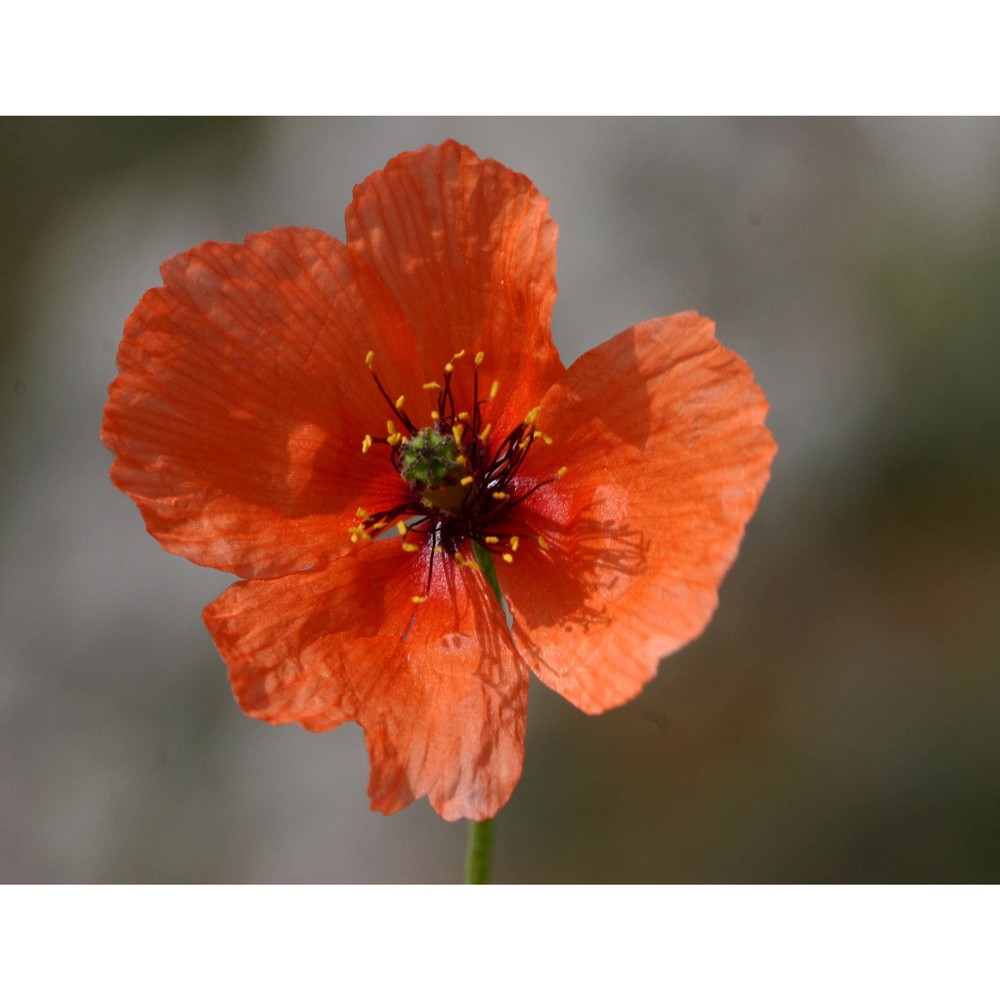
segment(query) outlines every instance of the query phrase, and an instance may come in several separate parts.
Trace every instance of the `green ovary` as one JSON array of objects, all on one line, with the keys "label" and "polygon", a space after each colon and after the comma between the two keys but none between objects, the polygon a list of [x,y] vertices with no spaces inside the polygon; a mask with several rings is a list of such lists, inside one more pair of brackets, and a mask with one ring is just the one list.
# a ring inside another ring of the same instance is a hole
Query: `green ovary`
[{"label": "green ovary", "polygon": [[464,475],[464,469],[460,459],[460,451],[453,436],[428,427],[420,430],[401,445],[399,450],[400,472],[407,483],[421,492],[434,491],[452,484]]}]

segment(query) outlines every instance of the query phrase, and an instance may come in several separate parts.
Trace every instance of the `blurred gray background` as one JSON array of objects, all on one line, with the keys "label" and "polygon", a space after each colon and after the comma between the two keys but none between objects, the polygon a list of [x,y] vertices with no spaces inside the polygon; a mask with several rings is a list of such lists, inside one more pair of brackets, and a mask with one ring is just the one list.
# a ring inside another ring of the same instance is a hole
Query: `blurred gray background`
[{"label": "blurred gray background", "polygon": [[693,307],[717,320],[720,339],[748,359],[772,403],[770,425],[780,445],[771,482],[705,636],[669,660],[638,701],[590,719],[533,682],[524,777],[498,822],[495,880],[530,882],[993,882],[1000,879],[1000,461],[1000,124],[997,120],[231,119],[167,120],[3,119],[0,134],[0,881],[13,882],[435,882],[459,879],[466,832],[419,803],[388,819],[368,811],[363,733],[354,725],[320,736],[243,717],[198,615],[230,579],[163,552],[145,530],[135,505],[112,488],[98,430],[123,322],[166,258],[206,239],[232,240],[280,225],[313,225],[340,237],[353,186],[397,153],[452,136],[528,175],[548,199],[561,233],[554,335],[565,361],[641,319]]}]

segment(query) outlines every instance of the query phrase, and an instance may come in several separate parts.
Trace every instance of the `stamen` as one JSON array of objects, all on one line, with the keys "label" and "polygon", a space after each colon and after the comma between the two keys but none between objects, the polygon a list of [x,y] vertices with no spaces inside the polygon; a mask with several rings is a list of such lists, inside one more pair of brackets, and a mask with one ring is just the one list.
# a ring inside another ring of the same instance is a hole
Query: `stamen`
[{"label": "stamen", "polygon": [[422,385],[425,390],[439,390],[443,387],[436,381],[432,381]]},{"label": "stamen", "polygon": [[445,364],[444,371],[449,374],[454,371],[454,365],[450,362]]},{"label": "stamen", "polygon": [[499,500],[504,500],[509,499],[509,495],[505,492],[501,491],[495,491],[491,494],[494,499]]},{"label": "stamen", "polygon": [[361,520],[366,520],[369,516],[368,511],[363,507],[359,506],[356,511],[356,516]]},{"label": "stamen", "polygon": [[468,486],[473,484],[474,480],[473,476],[469,475],[464,477],[460,480],[460,484],[464,486]]},{"label": "stamen", "polygon": [[436,410],[431,410],[431,418],[435,421],[440,421],[440,412]]},{"label": "stamen", "polygon": [[489,394],[489,398],[491,401],[495,399],[498,393],[499,389],[499,381],[494,380],[491,387]]},{"label": "stamen", "polygon": [[386,422],[387,434],[391,435],[396,433],[396,428],[394,422],[391,420],[387,420]]},{"label": "stamen", "polygon": [[485,443],[488,438],[490,433],[492,429],[492,424],[488,423],[479,434],[479,439]]},{"label": "stamen", "polygon": [[484,352],[480,351],[475,356],[474,362],[477,366],[481,364],[485,357]]},{"label": "stamen", "polygon": [[510,553],[503,553],[501,558],[505,562],[509,564],[513,562],[515,557]]},{"label": "stamen", "polygon": [[515,535],[511,537],[509,542],[511,550],[516,552],[519,546],[519,537]]},{"label": "stamen", "polygon": [[498,536],[491,535],[485,537],[484,540],[487,544],[492,545],[498,544],[499,540]]},{"label": "stamen", "polygon": [[532,425],[536,424],[540,413],[540,407],[536,407],[529,411],[524,420],[525,425]]},{"label": "stamen", "polygon": [[366,366],[370,368],[372,367],[375,355],[373,350],[369,350],[366,355],[365,362]]},{"label": "stamen", "polygon": [[464,431],[464,425],[460,423],[456,423],[452,428],[452,433],[457,446],[461,449],[462,442],[462,438]]},{"label": "stamen", "polygon": [[405,536],[408,531],[408,527],[405,521],[398,521],[396,527],[400,536]]},{"label": "stamen", "polygon": [[363,440],[362,445],[362,452],[366,454],[373,444],[373,440],[371,434],[366,434]]},{"label": "stamen", "polygon": [[410,553],[418,552],[420,548],[419,545],[407,542],[403,542],[401,547],[403,551]]},{"label": "stamen", "polygon": [[547,551],[551,548],[545,538],[539,535],[536,540],[540,548]]},{"label": "stamen", "polygon": [[396,401],[394,405],[397,410],[401,410],[404,405],[405,401],[405,396],[400,395]]},{"label": "stamen", "polygon": [[467,350],[463,349],[456,353],[452,357],[452,361],[457,360],[465,356]]},{"label": "stamen", "polygon": [[561,478],[566,474],[568,470],[568,466],[563,466],[555,473],[556,477]]},{"label": "stamen", "polygon": [[416,595],[411,597],[411,601],[416,604],[421,604],[427,601],[427,595]]},{"label": "stamen", "polygon": [[456,551],[454,554],[454,561],[462,568],[476,570],[482,572],[481,568],[478,563],[467,559],[461,552]]}]

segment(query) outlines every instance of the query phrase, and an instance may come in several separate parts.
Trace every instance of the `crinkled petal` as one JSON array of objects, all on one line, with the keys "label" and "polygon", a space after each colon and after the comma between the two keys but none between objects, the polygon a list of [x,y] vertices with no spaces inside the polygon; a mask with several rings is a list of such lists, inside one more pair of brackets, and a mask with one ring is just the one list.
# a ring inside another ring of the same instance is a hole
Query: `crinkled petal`
[{"label": "crinkled petal", "polygon": [[515,641],[538,678],[585,711],[596,714],[631,699],[654,674],[659,660],[699,635],[715,610],[720,582],[736,556],[743,533],[767,481],[776,446],[764,424],[767,402],[744,361],[716,341],[712,322],[691,312],[639,324],[582,356],[543,399],[539,425],[554,438],[551,447],[532,449],[532,472],[543,478],[565,464],[566,476],[527,499],[518,514],[524,535],[541,534],[550,545],[547,550],[525,537],[512,564],[498,563],[501,585],[513,612]]},{"label": "crinkled petal", "polygon": [[384,420],[391,414],[364,363],[368,350],[375,350],[383,377],[396,393],[421,391],[411,331],[377,276],[343,244],[313,229],[281,229],[247,237],[245,244],[206,243],[163,263],[163,285],[146,293],[127,322],[118,356],[119,374],[110,387],[102,432],[103,441],[117,456],[111,473],[115,484],[137,502],[149,530],[165,548],[195,561],[247,577],[274,576],[310,565],[349,543],[347,532],[360,498],[384,508],[392,505],[403,487],[389,463],[360,454],[364,434],[385,434]]},{"label": "crinkled petal", "polygon": [[322,568],[279,579],[236,583],[204,611],[205,622],[230,670],[230,680],[242,709],[272,723],[295,722],[319,731],[352,719],[364,726],[372,767],[369,791],[374,809],[390,814],[424,795],[445,819],[485,819],[495,814],[510,797],[522,767],[528,674],[511,641],[502,612],[480,573],[437,558],[429,599],[418,606],[411,599],[426,588],[428,554],[402,554],[397,542],[372,542]]},{"label": "crinkled petal", "polygon": [[503,389],[490,418],[498,429],[519,421],[563,370],[549,332],[555,289],[557,228],[547,211],[547,202],[528,179],[493,160],[480,160],[470,149],[451,141],[398,156],[356,188],[346,215],[348,245],[366,258],[385,280],[416,336],[424,368],[433,379],[452,354],[464,349],[471,355],[483,351],[482,375],[486,389],[497,379]]}]

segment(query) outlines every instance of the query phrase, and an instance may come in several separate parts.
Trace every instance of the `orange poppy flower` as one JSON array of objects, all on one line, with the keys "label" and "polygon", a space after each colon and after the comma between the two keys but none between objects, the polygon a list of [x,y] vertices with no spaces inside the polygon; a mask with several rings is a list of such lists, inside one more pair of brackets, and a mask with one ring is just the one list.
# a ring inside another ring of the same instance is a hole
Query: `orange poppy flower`
[{"label": "orange poppy flower", "polygon": [[[169,551],[244,578],[205,609],[204,620],[226,663],[238,703],[250,716],[324,732],[351,720],[363,726],[371,761],[372,807],[390,814],[422,795],[447,819],[492,817],[507,801],[521,773],[529,671],[589,714],[602,712],[632,699],[655,674],[659,659],[700,634],[715,609],[718,589],[767,480],[775,445],[763,422],[768,405],[745,362],[716,342],[711,321],[689,312],[637,324],[563,368],[550,337],[558,231],[530,180],[453,142],[397,157],[358,187],[346,215],[346,244],[316,230],[289,228],[248,236],[243,244],[206,243],[163,263],[163,285],[147,292],[127,321],[101,434],[116,456],[111,479],[138,504],[150,533]],[[491,553],[512,626],[477,562],[473,543]]]}]

